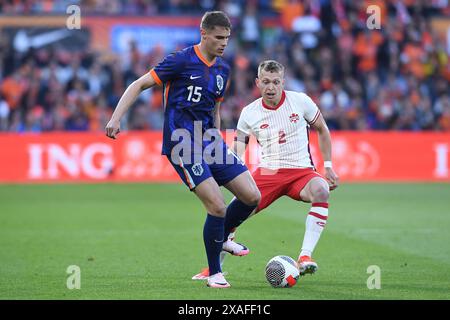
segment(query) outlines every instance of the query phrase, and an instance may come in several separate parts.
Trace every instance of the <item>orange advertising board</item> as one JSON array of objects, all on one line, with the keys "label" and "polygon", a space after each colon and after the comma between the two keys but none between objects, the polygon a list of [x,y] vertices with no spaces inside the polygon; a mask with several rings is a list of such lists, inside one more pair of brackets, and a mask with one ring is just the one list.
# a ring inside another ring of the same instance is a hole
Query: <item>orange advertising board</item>
[{"label": "orange advertising board", "polygon": [[[120,134],[117,140],[109,139],[101,133],[90,133],[0,134],[0,183],[57,182],[131,182],[135,181],[150,182],[181,182],[166,157],[161,155],[162,136],[161,132],[128,132]],[[380,182],[432,181],[450,182],[449,167],[450,133],[361,132],[333,132],[333,166],[343,181]],[[256,168],[259,156],[259,149],[256,142],[252,140],[245,159],[252,171]],[[311,154],[319,172],[324,172],[316,136],[313,132],[310,146]],[[229,144],[233,139],[233,135],[226,135]]]}]

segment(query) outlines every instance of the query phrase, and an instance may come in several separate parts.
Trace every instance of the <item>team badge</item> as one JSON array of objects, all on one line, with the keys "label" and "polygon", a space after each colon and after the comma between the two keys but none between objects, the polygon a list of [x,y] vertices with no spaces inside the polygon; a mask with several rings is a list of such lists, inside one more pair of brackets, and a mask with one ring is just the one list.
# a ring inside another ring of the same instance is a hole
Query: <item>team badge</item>
[{"label": "team badge", "polygon": [[217,75],[216,78],[217,86],[220,91],[222,91],[224,83],[224,81],[221,75]]},{"label": "team badge", "polygon": [[299,122],[299,115],[295,113],[293,113],[289,118],[291,122],[296,123],[298,120]]},{"label": "team badge", "polygon": [[201,176],[203,174],[204,170],[201,164],[199,163],[193,165],[191,171],[192,169],[193,174],[196,176]]}]

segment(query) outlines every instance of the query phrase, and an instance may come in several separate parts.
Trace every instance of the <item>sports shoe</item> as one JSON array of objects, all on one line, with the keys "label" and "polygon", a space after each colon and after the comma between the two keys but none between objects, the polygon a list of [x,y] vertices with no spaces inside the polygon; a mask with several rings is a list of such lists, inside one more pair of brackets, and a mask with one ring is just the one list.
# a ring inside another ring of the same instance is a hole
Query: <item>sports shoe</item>
[{"label": "sports shoe", "polygon": [[[192,277],[192,280],[207,280],[207,279],[209,275],[209,271],[208,267],[204,268],[203,268],[200,273],[197,274]],[[225,256],[228,255],[228,252],[222,250],[220,253],[220,264],[222,270],[223,268],[223,264]],[[224,276],[228,274],[226,273],[228,272],[224,271],[222,272]]]},{"label": "sports shoe", "polygon": [[209,268],[207,267],[203,269],[202,269],[200,273],[197,274],[192,277],[192,280],[207,280],[209,276]]},{"label": "sports shoe", "polygon": [[311,259],[311,257],[305,255],[300,257],[297,263],[298,263],[299,272],[301,276],[304,276],[306,274],[313,274],[318,270],[318,266],[316,262],[315,261]]},{"label": "sports shoe", "polygon": [[243,245],[239,243],[237,243],[229,239],[227,241],[223,243],[223,245],[222,250],[227,252],[233,255],[238,256],[244,256],[248,254],[250,252],[248,248]]},{"label": "sports shoe", "polygon": [[[203,268],[201,272],[197,274],[192,277],[192,280],[207,280],[209,276],[209,268],[207,267],[205,268]],[[229,272],[224,271],[222,273],[225,277],[228,273]]]},{"label": "sports shoe", "polygon": [[220,272],[208,277],[207,284],[207,286],[213,288],[229,288],[230,286],[230,285],[225,279],[222,273]]}]

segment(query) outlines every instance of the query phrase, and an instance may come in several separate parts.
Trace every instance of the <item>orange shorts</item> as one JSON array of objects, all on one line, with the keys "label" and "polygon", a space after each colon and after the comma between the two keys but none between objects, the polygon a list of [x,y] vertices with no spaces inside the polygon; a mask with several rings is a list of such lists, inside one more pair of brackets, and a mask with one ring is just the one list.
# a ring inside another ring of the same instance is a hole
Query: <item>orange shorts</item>
[{"label": "orange shorts", "polygon": [[286,168],[275,170],[271,170],[264,168],[257,168],[252,175],[261,194],[261,200],[256,210],[257,213],[265,208],[282,196],[286,195],[295,200],[302,201],[300,197],[300,192],[311,179],[315,177],[323,178],[324,177],[311,168]]}]

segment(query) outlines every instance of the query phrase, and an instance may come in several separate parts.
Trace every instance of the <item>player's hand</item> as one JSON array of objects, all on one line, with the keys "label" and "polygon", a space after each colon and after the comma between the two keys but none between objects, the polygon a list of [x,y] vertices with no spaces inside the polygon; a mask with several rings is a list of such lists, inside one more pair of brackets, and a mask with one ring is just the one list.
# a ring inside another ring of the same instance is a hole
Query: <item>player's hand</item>
[{"label": "player's hand", "polygon": [[111,119],[106,126],[105,129],[106,136],[110,137],[108,138],[116,139],[117,134],[121,133],[120,132],[120,123],[119,121],[115,121],[112,119]]},{"label": "player's hand", "polygon": [[339,178],[332,168],[325,168],[325,177],[327,180],[329,184],[330,190],[333,190],[337,188],[339,184]]}]

